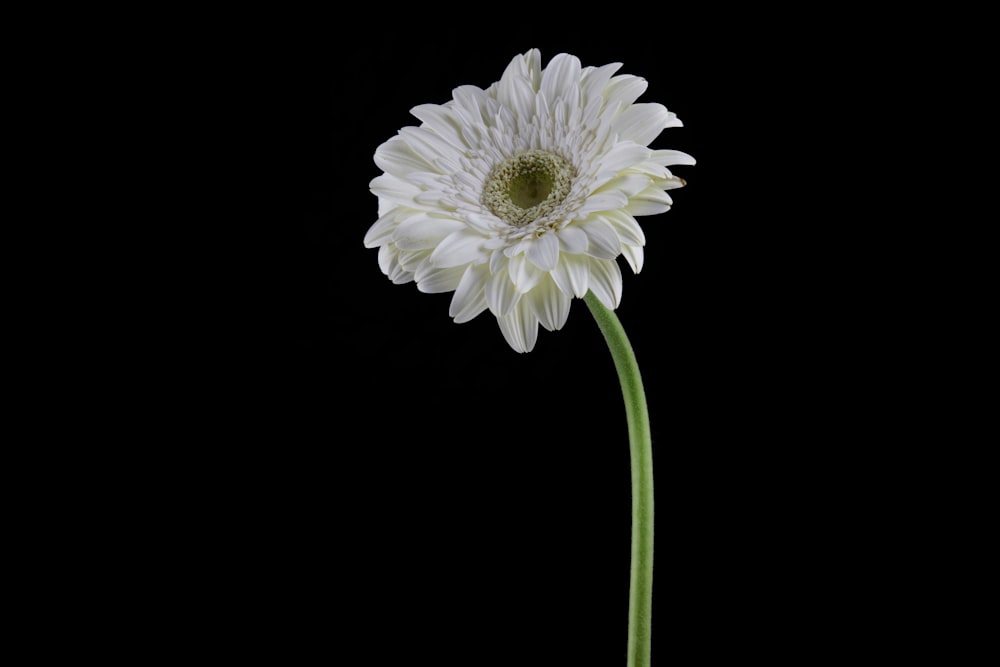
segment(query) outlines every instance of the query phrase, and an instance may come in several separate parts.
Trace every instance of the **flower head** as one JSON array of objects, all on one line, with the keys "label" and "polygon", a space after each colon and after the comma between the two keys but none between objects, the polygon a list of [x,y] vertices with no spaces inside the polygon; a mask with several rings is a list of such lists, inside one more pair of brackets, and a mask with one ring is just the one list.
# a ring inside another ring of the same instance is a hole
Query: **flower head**
[{"label": "flower head", "polygon": [[456,322],[466,322],[488,309],[494,315],[507,342],[518,352],[529,352],[536,344],[538,325],[554,331],[566,323],[572,297],[582,298],[590,289],[608,308],[617,309],[623,289],[618,259],[622,255],[636,274],[643,265],[644,234],[634,217],[662,213],[673,203],[666,191],[685,184],[666,167],[695,164],[693,158],[681,152],[647,148],[663,129],[682,125],[661,103],[634,103],[648,85],[641,77],[616,74],[620,63],[585,68],[572,54],[558,54],[542,69],[540,51],[534,49],[512,59],[499,81],[484,89],[469,85],[457,87],[444,105],[424,104],[410,110],[423,124],[404,128],[376,149],[374,160],[383,173],[369,184],[378,201],[378,218],[363,240],[368,248],[379,248],[379,267],[396,284],[415,281],[419,290],[430,293],[454,291],[449,312]]}]

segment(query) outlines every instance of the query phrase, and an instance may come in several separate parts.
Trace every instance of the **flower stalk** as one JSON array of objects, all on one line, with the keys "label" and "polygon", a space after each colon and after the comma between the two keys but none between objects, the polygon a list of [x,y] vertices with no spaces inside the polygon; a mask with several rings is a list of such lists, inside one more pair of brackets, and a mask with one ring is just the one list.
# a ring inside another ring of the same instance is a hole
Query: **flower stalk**
[{"label": "flower stalk", "polygon": [[631,535],[631,551],[627,661],[627,667],[650,667],[653,557],[653,487],[652,450],[648,411],[644,390],[635,355],[621,323],[614,311],[606,307],[591,291],[583,297],[607,343],[619,376],[625,407],[630,447],[632,502]]}]

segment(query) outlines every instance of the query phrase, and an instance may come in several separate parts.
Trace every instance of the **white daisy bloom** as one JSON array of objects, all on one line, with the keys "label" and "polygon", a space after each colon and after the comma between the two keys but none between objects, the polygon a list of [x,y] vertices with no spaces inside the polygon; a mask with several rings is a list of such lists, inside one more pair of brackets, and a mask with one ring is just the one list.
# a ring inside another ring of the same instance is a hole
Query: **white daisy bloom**
[{"label": "white daisy bloom", "polygon": [[466,322],[488,309],[496,318],[506,341],[518,352],[533,350],[539,324],[550,331],[560,329],[567,320],[572,297],[583,298],[589,290],[610,310],[618,307],[622,291],[622,275],[616,258],[622,255],[636,274],[643,265],[644,234],[634,217],[664,213],[673,203],[666,191],[684,185],[667,167],[695,164],[693,157],[678,151],[647,148],[663,129],[682,125],[661,103],[634,103],[648,86],[642,77],[615,74],[621,63],[586,68],[571,54],[558,54],[542,69],[540,51],[532,50],[513,58],[500,79],[485,90],[471,85],[455,88],[452,100],[442,105],[425,104],[410,110],[423,124],[404,128],[377,149],[373,160],[384,173],[369,184],[378,201],[378,219],[364,238],[365,247],[379,248],[379,267],[396,284],[414,281],[426,293],[454,292],[449,312],[456,322]]}]

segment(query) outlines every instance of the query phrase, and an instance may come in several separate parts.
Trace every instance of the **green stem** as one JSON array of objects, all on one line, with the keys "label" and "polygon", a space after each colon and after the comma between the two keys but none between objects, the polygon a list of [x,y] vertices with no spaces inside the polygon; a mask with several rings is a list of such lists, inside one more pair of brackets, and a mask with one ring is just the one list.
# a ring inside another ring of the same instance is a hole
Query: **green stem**
[{"label": "green stem", "polygon": [[650,667],[653,555],[653,480],[651,439],[648,412],[644,391],[635,355],[617,315],[601,303],[592,292],[588,292],[584,299],[606,340],[618,373],[624,399],[630,446],[632,494],[631,555],[628,636],[628,667]]}]

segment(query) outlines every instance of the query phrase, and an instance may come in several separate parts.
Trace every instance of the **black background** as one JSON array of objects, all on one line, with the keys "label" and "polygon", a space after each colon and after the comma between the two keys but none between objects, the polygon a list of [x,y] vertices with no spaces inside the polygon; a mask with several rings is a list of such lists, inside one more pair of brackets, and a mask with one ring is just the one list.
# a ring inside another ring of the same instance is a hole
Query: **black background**
[{"label": "black background", "polygon": [[[489,312],[458,326],[447,315],[450,294],[428,295],[388,282],[362,240],[376,216],[374,149],[405,125],[418,124],[407,110],[422,103],[444,103],[458,84],[490,85],[514,55],[540,47],[544,63],[561,50],[577,55],[585,66],[616,62],[650,83],[640,102],[662,102],[685,123],[660,135],[652,146],[688,151],[699,163],[672,169],[688,181],[666,214],[639,219],[647,237],[645,268],[636,276],[626,267],[620,319],[631,338],[645,381],[653,434],[657,508],[653,656],[660,665],[679,655],[685,665],[736,655],[795,656],[800,641],[834,645],[826,601],[850,591],[851,549],[828,538],[841,528],[844,415],[867,407],[840,393],[836,378],[850,371],[853,329],[830,314],[842,306],[817,264],[828,262],[838,232],[818,218],[839,212],[821,155],[835,141],[825,98],[793,61],[813,35],[757,37],[739,32],[740,19],[662,11],[647,20],[595,18],[578,27],[496,15],[484,30],[478,19],[448,23],[389,13],[378,22],[328,23],[314,17],[227,23],[206,38],[209,52],[176,109],[203,143],[186,184],[214,195],[183,242],[200,248],[209,277],[182,319],[167,323],[177,344],[183,385],[169,401],[178,416],[163,428],[185,434],[166,467],[178,478],[170,498],[191,512],[177,560],[179,584],[194,572],[202,615],[260,653],[318,655],[321,663],[355,651],[363,665],[416,661],[437,664],[621,664],[625,652],[629,554],[629,468],[626,426],[617,378],[604,341],[581,300],[560,332],[540,331],[535,351],[520,356],[509,348]],[[804,202],[828,199],[821,216]]]}]

